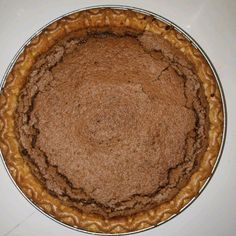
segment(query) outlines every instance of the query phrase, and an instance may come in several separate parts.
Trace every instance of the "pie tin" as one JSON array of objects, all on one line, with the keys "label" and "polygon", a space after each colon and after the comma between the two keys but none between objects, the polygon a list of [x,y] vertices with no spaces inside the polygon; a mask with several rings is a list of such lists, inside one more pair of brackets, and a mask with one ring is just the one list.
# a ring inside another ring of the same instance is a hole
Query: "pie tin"
[{"label": "pie tin", "polygon": [[220,81],[219,77],[212,63],[207,55],[204,51],[199,45],[191,36],[178,26],[174,23],[164,17],[150,11],[140,8],[131,6],[121,5],[96,5],[83,8],[73,11],[69,12],[58,17],[42,27],[27,40],[18,51],[14,57],[11,61],[5,72],[2,80],[0,84],[1,93],[2,93],[6,80],[12,69],[15,63],[23,51],[26,46],[30,44],[31,40],[42,32],[46,27],[62,18],[74,13],[78,13],[85,10],[89,10],[99,8],[108,8],[120,10],[130,10],[135,12],[144,14],[148,16],[151,16],[158,20],[163,22],[168,25],[172,27],[178,32],[186,39],[199,51],[206,61],[211,69],[214,76],[220,93],[222,105],[224,119],[223,120],[223,130],[221,143],[219,151],[213,168],[209,176],[203,185],[200,189],[197,195],[190,200],[187,204],[178,211],[178,213],[171,215],[169,218],[154,225],[140,230],[136,230],[131,232],[119,233],[106,233],[94,232],[74,227],[62,222],[45,212],[38,206],[30,200],[20,188],[15,181],[11,175],[3,156],[2,151],[0,153],[3,164],[11,180],[15,186],[28,202],[36,209],[52,220],[66,227],[77,231],[94,235],[130,235],[135,233],[139,233],[148,230],[153,229],[167,222],[172,219],[178,215],[190,206],[199,196],[203,191],[210,181],[220,161],[222,155],[226,137],[227,125],[227,114],[225,98],[222,85]]}]

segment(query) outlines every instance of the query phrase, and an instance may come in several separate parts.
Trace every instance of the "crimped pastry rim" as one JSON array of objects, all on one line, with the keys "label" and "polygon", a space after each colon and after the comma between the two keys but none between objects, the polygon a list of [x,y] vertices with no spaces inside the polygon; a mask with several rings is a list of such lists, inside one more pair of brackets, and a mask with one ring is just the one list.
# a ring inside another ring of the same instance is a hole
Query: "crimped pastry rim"
[{"label": "crimped pastry rim", "polygon": [[[100,5],[98,6],[88,7],[73,11],[63,15],[53,20],[40,29],[26,41],[26,42],[19,50],[11,62],[6,71],[4,75],[0,86],[1,90],[0,104],[1,108],[5,106],[1,104],[2,95],[4,91],[1,89],[3,89],[8,78],[14,67],[18,62],[23,51],[31,44],[33,39],[35,38],[54,23],[55,23],[68,16],[85,11],[105,11],[111,9],[111,11],[121,10],[126,10],[134,12],[143,14],[148,16],[152,16],[156,20],[162,22],[166,25],[170,26],[176,31],[180,33],[183,37],[185,41],[189,41],[191,43],[191,47],[194,47],[199,52],[203,62],[205,66],[207,66],[210,71],[211,75],[214,79],[214,85],[219,97],[218,99],[219,101],[220,111],[219,111],[222,116],[221,124],[219,124],[220,128],[220,135],[221,135],[217,152],[217,156],[215,156],[214,161],[212,165],[210,173],[204,180],[197,192],[190,200],[188,199],[186,203],[184,203],[182,207],[173,214],[166,213],[165,219],[155,224],[151,224],[151,226],[145,226],[145,220],[144,222],[144,226],[130,231],[128,230],[123,231],[121,226],[117,223],[117,228],[114,233],[105,230],[101,232],[76,227],[63,222],[56,218],[48,212],[46,212],[38,205],[31,200],[29,198],[25,192],[21,190],[19,182],[18,185],[10,170],[2,152],[3,148],[2,135],[2,125],[0,120],[1,129],[0,133],[1,135],[0,139],[1,155],[2,160],[7,171],[11,179],[15,185],[24,197],[37,209],[50,218],[59,223],[72,229],[88,233],[95,234],[118,235],[135,233],[150,229],[155,227],[168,221],[180,213],[190,205],[196,199],[206,186],[214,173],[221,157],[224,145],[226,133],[226,106],[223,91],[223,89],[218,76],[214,67],[204,51],[196,42],[195,40],[179,27],[170,21],[163,17],[159,15],[143,9],[134,7],[119,5]],[[1,112],[0,119],[4,118]]]}]

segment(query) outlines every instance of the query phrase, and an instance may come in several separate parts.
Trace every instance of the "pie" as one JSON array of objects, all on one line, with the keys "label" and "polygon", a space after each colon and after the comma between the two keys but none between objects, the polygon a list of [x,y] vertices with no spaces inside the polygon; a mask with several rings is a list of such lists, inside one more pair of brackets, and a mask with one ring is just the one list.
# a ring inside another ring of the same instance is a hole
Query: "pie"
[{"label": "pie", "polygon": [[11,174],[26,196],[47,213],[64,223],[90,231],[116,233],[133,231],[155,225],[177,213],[197,194],[211,173],[218,156],[222,140],[224,122],[222,100],[216,80],[207,62],[198,50],[176,30],[153,17],[130,10],[118,10],[107,8],[100,8],[78,12],[63,18],[50,25],[31,41],[17,61],[7,78],[1,97],[1,146],[4,157]]}]

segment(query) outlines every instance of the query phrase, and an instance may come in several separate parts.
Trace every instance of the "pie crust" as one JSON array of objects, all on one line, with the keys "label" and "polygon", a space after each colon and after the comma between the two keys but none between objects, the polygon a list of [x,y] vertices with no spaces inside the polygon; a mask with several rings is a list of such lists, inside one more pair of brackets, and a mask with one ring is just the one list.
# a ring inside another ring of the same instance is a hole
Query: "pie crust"
[{"label": "pie crust", "polygon": [[[73,227],[92,232],[117,233],[124,233],[142,230],[161,223],[167,220],[177,214],[192,200],[196,197],[203,186],[212,174],[222,143],[224,124],[224,117],[222,99],[216,79],[211,68],[199,50],[194,47],[188,39],[171,26],[157,19],[152,16],[130,10],[115,9],[109,8],[95,8],[74,13],[64,17],[47,26],[39,35],[35,36],[25,48],[16,61],[7,77],[1,94],[0,101],[1,106],[0,110],[1,140],[0,145],[4,160],[9,171],[14,180],[26,197],[44,212],[59,221]],[[60,39],[64,38],[68,33],[82,29],[104,27],[108,26],[115,27],[128,27],[135,30],[148,31],[162,36],[184,54],[195,67],[198,76],[202,83],[209,107],[209,137],[207,150],[202,158],[198,169],[191,177],[187,185],[170,201],[162,204],[150,210],[128,216],[123,216],[107,219],[98,215],[85,213],[66,205],[56,197],[52,196],[42,184],[32,173],[29,167],[19,151],[19,144],[16,137],[14,126],[14,114],[17,107],[17,98],[37,57],[46,51]]]}]

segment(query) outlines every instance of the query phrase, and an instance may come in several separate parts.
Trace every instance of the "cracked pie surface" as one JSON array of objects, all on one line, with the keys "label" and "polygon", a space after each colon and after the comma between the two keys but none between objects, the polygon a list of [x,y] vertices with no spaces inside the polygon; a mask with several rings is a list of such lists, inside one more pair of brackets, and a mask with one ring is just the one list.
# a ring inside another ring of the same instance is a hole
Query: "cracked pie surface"
[{"label": "cracked pie surface", "polygon": [[[24,52],[31,58],[25,69],[25,74],[14,78],[15,93],[10,100],[13,104],[11,117],[6,117],[2,108],[1,117],[12,125],[13,143],[10,139],[6,146],[13,147],[20,160],[22,170],[17,170],[21,174],[28,173],[28,182],[34,183],[31,192],[22,184],[23,192],[45,211],[64,223],[90,231],[116,233],[139,230],[161,222],[177,212],[194,197],[211,172],[220,147],[223,125],[223,117],[220,93],[212,73],[201,55],[175,30],[152,17],[129,11],[105,9],[97,9],[74,14],[57,22],[53,30],[43,31],[40,36],[49,38],[42,48],[38,42]],[[130,17],[129,24],[125,25],[114,15]],[[92,19],[89,26],[82,25],[81,15],[86,19]],[[65,21],[68,27],[67,32],[58,30]],[[91,17],[105,15],[103,23]],[[11,161],[6,160],[11,172]],[[199,57],[195,62],[193,51]],[[43,203],[43,197],[48,200],[47,204]],[[17,184],[21,187],[21,182],[16,180]],[[30,49],[37,51],[30,54]],[[2,141],[3,155],[5,149]],[[208,75],[202,73],[207,70]]]}]

